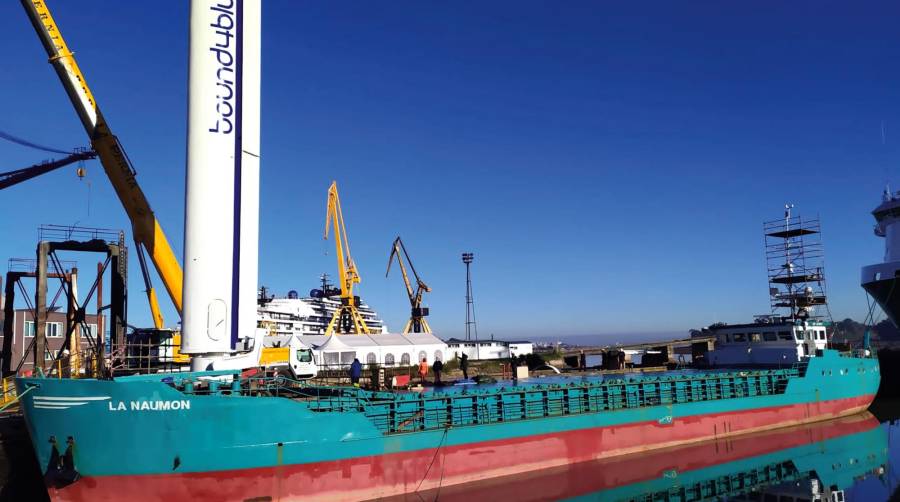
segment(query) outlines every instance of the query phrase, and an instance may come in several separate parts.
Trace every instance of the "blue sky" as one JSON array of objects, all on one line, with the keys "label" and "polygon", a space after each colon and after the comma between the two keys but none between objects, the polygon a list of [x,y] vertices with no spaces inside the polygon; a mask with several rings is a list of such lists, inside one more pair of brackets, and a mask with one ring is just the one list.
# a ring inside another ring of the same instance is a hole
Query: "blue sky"
[{"label": "blue sky", "polygon": [[[780,216],[784,202],[793,202],[801,214],[822,216],[833,314],[863,319],[867,302],[857,280],[860,266],[880,261],[884,244],[873,235],[871,214],[887,181],[900,185],[900,43],[895,24],[900,7],[890,2],[695,3],[633,2],[619,5],[594,2],[268,2],[264,4],[260,282],[278,293],[313,288],[321,272],[335,273],[332,243],[321,240],[327,187],[333,178],[339,182],[354,257],[362,274],[361,292],[394,329],[401,329],[409,308],[399,277],[383,278],[390,242],[401,234],[422,276],[435,290],[428,297],[432,327],[443,336],[463,333],[465,277],[459,253],[471,250],[479,334],[503,337],[682,331],[718,320],[737,322],[768,310],[760,222]],[[107,2],[50,4],[103,111],[137,167],[140,182],[179,255],[183,230],[187,39],[187,2],[145,3]],[[66,148],[87,145],[86,137],[19,4],[0,5],[0,43],[5,48],[0,77],[0,129],[42,143]],[[98,163],[93,162],[87,180],[77,180],[71,167],[5,191],[0,198],[3,220],[0,258],[33,256],[38,224],[53,223],[128,229],[128,223]],[[1,171],[18,168],[52,156],[6,143],[0,144]],[[130,322],[150,324],[135,259],[131,267]],[[163,300],[170,322],[175,313]]]}]

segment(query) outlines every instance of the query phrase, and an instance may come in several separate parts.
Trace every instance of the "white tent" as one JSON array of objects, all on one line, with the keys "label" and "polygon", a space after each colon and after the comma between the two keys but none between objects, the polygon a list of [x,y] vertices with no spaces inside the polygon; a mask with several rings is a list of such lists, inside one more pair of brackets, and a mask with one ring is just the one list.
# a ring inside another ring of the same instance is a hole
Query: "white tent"
[{"label": "white tent", "polygon": [[[314,346],[314,350],[320,354],[319,364],[328,368],[346,366],[352,363],[356,356],[356,352],[353,347],[345,343],[337,336],[330,336],[320,345]],[[300,337],[301,341],[304,341],[304,337]]]},{"label": "white tent", "polygon": [[359,334],[346,334],[301,336],[300,339],[317,353],[320,364],[330,367],[339,366],[348,366],[356,357],[364,364],[377,364],[387,366],[399,366],[416,365],[424,358],[430,366],[436,359],[447,360],[447,346],[443,341],[431,334],[394,334],[386,333],[369,335]]}]

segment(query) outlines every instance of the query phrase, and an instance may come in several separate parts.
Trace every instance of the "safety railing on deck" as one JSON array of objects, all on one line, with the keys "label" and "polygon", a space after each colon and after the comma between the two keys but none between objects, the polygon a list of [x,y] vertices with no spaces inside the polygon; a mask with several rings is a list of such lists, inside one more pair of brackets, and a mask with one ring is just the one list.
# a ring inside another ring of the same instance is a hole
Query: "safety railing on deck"
[{"label": "safety railing on deck", "polygon": [[[378,395],[370,396],[364,408],[367,415],[383,433],[394,433],[581,414],[736,398],[772,395],[784,393],[789,380],[800,375],[797,368],[737,373],[723,373],[700,377],[668,377],[628,380],[613,380],[586,384],[554,385],[541,385],[462,393],[390,394],[381,400]],[[338,402],[316,408],[322,411],[339,411],[343,403]]]},{"label": "safety railing on deck", "polygon": [[806,373],[804,364],[786,369],[658,377],[654,378],[622,379],[562,384],[540,384],[454,392],[404,393],[369,391],[351,387],[334,387],[318,386],[281,376],[242,375],[236,372],[212,372],[168,376],[164,379],[186,394],[232,394],[285,397],[307,401],[310,410],[318,412],[363,412],[382,433],[388,434],[583,414],[615,411],[728,399],[784,394],[790,380]]}]

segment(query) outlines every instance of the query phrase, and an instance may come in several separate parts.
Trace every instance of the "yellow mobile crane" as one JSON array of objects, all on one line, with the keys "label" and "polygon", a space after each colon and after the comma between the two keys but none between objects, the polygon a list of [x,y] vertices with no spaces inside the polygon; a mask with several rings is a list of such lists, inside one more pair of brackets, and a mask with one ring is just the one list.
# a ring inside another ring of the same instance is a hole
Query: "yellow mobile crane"
[{"label": "yellow mobile crane", "polygon": [[326,335],[334,334],[336,327],[340,332],[347,333],[351,332],[351,326],[359,334],[369,334],[370,331],[357,308],[360,302],[358,296],[354,296],[353,291],[354,284],[360,283],[360,277],[350,253],[350,249],[340,203],[336,181],[332,182],[328,192],[324,238],[328,239],[330,226],[335,226],[334,235],[341,293],[341,306],[335,312],[326,330]]},{"label": "yellow mobile crane", "polygon": [[[392,245],[385,277],[387,277],[395,257],[400,269],[410,302],[411,310],[411,315],[403,330],[403,334],[409,333],[411,328],[414,333],[432,333],[431,329],[425,317],[429,315],[429,309],[421,306],[424,293],[431,292],[431,288],[424,283],[418,275],[399,235],[394,241]],[[413,288],[403,261],[404,256],[412,272],[416,282],[415,291]]]},{"label": "yellow mobile crane", "polygon": [[96,152],[109,179],[132,224],[132,231],[137,250],[154,324],[158,329],[164,326],[156,294],[151,282],[145,259],[145,252],[149,255],[177,311],[181,314],[182,300],[182,269],[165,235],[135,177],[136,173],[119,140],[111,131],[100,110],[72,53],[65,42],[44,0],[20,0],[49,57],[49,61],[60,79],[90,139],[92,149]]}]

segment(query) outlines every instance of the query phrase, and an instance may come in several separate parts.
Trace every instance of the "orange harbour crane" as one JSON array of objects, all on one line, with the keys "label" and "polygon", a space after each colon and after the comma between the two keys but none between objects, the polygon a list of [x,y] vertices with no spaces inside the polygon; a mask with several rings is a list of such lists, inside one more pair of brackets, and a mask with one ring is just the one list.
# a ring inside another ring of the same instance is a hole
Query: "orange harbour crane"
[{"label": "orange harbour crane", "polygon": [[[424,293],[431,292],[431,288],[424,283],[418,275],[399,235],[394,241],[392,245],[385,277],[388,276],[395,257],[400,268],[402,277],[406,288],[411,308],[410,318],[406,324],[403,333],[408,334],[411,328],[414,333],[433,333],[425,318],[429,313],[429,309],[421,306]],[[415,279],[416,285],[414,290],[412,285],[403,260],[404,256]]]},{"label": "orange harbour crane", "polygon": [[324,237],[327,241],[330,228],[334,225],[334,237],[338,267],[339,280],[341,291],[341,305],[335,312],[326,330],[326,335],[333,335],[336,330],[341,333],[369,334],[370,330],[358,310],[361,299],[353,294],[354,285],[360,283],[361,280],[351,255],[338,192],[336,181],[333,181],[328,191]]}]

